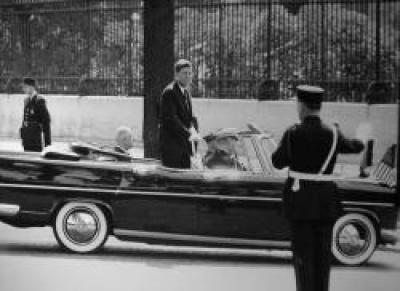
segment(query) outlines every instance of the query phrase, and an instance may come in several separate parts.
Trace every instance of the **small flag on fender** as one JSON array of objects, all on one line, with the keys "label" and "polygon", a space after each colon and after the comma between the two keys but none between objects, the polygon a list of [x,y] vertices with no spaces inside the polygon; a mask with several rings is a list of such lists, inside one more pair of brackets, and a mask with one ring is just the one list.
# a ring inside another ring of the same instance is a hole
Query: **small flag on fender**
[{"label": "small flag on fender", "polygon": [[397,174],[396,165],[397,145],[393,144],[386,152],[385,154],[374,169],[372,173],[372,177],[379,181],[384,183],[392,187],[396,186],[397,184]]}]

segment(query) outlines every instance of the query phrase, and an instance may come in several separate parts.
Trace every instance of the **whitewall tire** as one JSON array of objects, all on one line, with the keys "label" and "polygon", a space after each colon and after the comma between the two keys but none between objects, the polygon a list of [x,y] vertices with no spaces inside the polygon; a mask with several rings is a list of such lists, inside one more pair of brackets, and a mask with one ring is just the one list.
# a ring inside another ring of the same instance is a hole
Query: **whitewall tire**
[{"label": "whitewall tire", "polygon": [[373,223],[368,217],[362,214],[352,213],[343,216],[337,220],[333,228],[332,245],[332,252],[335,259],[341,263],[347,265],[359,265],[367,262],[374,252],[377,245],[377,234]]},{"label": "whitewall tire", "polygon": [[90,203],[71,202],[64,205],[58,212],[54,222],[53,228],[55,236],[59,244],[68,250],[79,253],[86,253],[93,252],[103,246],[107,239],[109,233],[107,220],[102,210],[94,204]]}]

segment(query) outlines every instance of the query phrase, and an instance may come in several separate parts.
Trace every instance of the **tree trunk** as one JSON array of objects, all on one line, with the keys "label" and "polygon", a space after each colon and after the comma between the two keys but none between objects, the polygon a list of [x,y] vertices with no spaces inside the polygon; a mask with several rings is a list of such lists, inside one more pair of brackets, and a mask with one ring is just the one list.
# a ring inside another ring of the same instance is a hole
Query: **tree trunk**
[{"label": "tree trunk", "polygon": [[397,171],[397,206],[400,206],[400,183],[399,185],[400,177],[400,170],[399,172],[400,158],[399,150],[400,144],[400,129],[399,125],[400,121],[400,78],[399,76],[398,81],[399,81],[397,89],[397,95],[398,115],[398,119],[397,138],[397,153],[396,151],[397,159],[396,167]]},{"label": "tree trunk", "polygon": [[174,7],[173,0],[153,0],[149,1],[144,1],[144,112],[143,129],[144,151],[145,157],[150,158],[158,158],[159,154],[158,111],[160,96],[163,89],[173,79],[174,47]]}]

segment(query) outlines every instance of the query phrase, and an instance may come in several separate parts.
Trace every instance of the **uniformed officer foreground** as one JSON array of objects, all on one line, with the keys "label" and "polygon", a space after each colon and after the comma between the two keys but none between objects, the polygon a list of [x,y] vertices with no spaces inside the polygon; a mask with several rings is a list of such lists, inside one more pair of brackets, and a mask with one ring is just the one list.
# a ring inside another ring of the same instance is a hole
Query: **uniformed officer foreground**
[{"label": "uniformed officer foreground", "polygon": [[37,85],[35,80],[30,78],[25,78],[22,85],[24,93],[28,95],[24,101],[24,112],[22,125],[20,129],[20,133],[23,146],[25,151],[33,151],[40,152],[43,148],[43,138],[45,147],[51,144],[50,114],[47,108],[45,99],[37,94]]},{"label": "uniformed officer foreground", "polygon": [[284,188],[284,213],[291,223],[293,257],[295,270],[297,290],[304,291],[311,291],[316,290],[321,291],[329,289],[329,283],[332,231],[334,221],[340,214],[341,208],[336,195],[336,185],[327,174],[332,174],[338,153],[360,153],[364,147],[362,140],[346,138],[341,132],[338,125],[327,125],[321,121],[320,112],[324,92],[322,88],[304,85],[297,87],[297,108],[301,123],[293,126],[286,131],[276,151],[272,156],[272,161],[275,167],[279,169],[289,166],[289,177]]},{"label": "uniformed officer foreground", "polygon": [[190,168],[191,165],[190,158],[193,153],[191,143],[200,140],[198,133],[198,123],[196,118],[193,114],[192,105],[189,89],[192,81],[192,64],[187,60],[178,60],[175,65],[175,81],[168,85],[163,91],[160,102],[160,150],[162,165],[174,168]]}]

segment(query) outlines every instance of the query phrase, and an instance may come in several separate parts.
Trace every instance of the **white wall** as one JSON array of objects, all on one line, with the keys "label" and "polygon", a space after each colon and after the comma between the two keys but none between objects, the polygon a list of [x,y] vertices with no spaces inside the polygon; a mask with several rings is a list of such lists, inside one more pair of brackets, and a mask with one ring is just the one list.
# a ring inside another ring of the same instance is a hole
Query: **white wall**
[{"label": "white wall", "polygon": [[[123,125],[129,126],[134,131],[136,140],[141,138],[143,111],[143,105],[142,98],[102,97],[85,97],[58,95],[42,95],[46,98],[52,121],[51,126],[53,139],[77,139],[102,141],[103,140],[111,140],[114,138],[115,130],[118,126]],[[0,137],[9,137],[18,138],[18,130],[22,122],[23,110],[23,102],[24,96],[20,95],[12,95],[0,94]]]},{"label": "white wall", "polygon": [[[81,97],[75,96],[53,95],[45,96],[52,119],[52,131],[53,139],[80,139],[99,142],[112,140],[117,126],[124,125],[132,128],[136,139],[140,141],[142,136],[143,98],[106,97],[100,96]],[[270,101],[215,99],[194,99],[193,108],[199,119],[202,134],[223,127],[245,128],[247,122],[254,122],[264,129],[272,132],[279,139],[286,128],[298,120],[294,101]],[[376,138],[375,156],[379,157],[387,146],[397,141],[398,110],[396,105],[374,105],[371,109],[371,116]],[[338,122],[345,134],[354,135],[356,127],[366,118],[366,105],[350,103],[325,103],[323,107],[322,114],[325,120]],[[21,123],[23,107],[23,95],[16,95],[0,94],[0,137],[18,138],[18,129]]]}]

